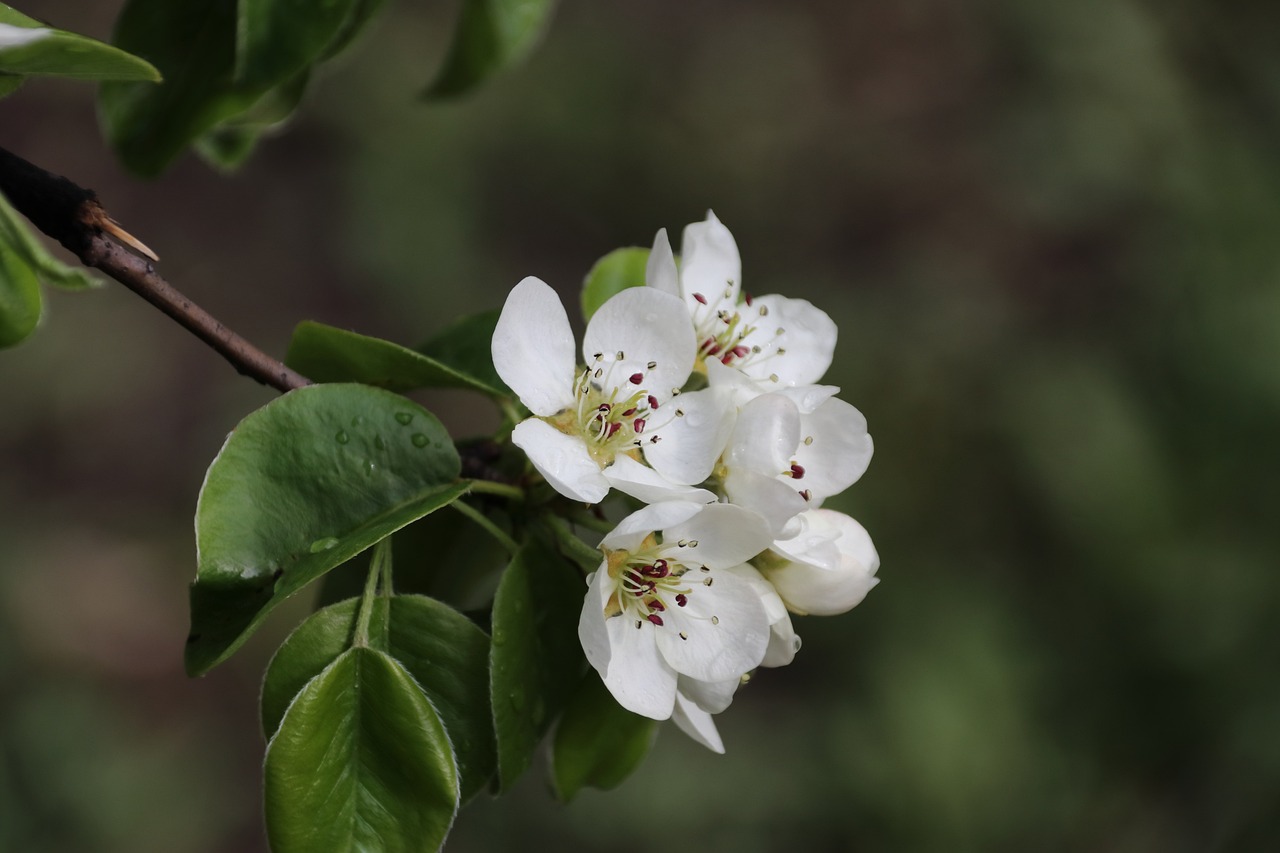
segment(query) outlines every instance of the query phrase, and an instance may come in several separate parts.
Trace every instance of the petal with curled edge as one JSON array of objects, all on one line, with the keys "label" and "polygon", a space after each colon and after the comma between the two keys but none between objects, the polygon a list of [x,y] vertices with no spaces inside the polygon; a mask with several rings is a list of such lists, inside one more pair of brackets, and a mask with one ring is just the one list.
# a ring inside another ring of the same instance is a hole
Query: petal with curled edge
[{"label": "petal with curled edge", "polygon": [[724,492],[732,503],[757,513],[764,519],[770,536],[774,539],[788,538],[798,532],[798,528],[788,526],[797,515],[810,506],[799,493],[779,477],[772,477],[747,470],[730,470],[724,480]]},{"label": "petal with curled edge", "polygon": [[[680,269],[680,282],[688,311],[695,315],[705,312],[708,306],[714,311],[718,306],[731,310],[736,305],[741,287],[741,263],[738,249],[731,233],[709,210],[705,221],[686,226],[682,238],[682,257]],[[707,303],[697,300],[694,294],[701,294]]]},{"label": "petal with curled edge", "polygon": [[708,490],[689,485],[674,483],[664,477],[657,471],[625,455],[619,455],[611,465],[604,469],[604,476],[615,489],[646,503],[656,503],[666,501],[688,501],[702,504],[715,502],[716,496]]},{"label": "petal with curled edge", "polygon": [[596,461],[592,458],[583,440],[563,433],[538,418],[529,418],[517,425],[512,434],[512,443],[524,450],[533,465],[556,491],[569,498],[587,503],[598,503],[608,494],[609,484]]},{"label": "petal with curled edge", "polygon": [[745,361],[741,369],[759,383],[786,386],[814,384],[819,381],[831,365],[838,334],[836,325],[826,313],[806,300],[788,298],[777,295],[766,295],[753,300],[752,306],[742,308],[745,320],[756,328],[744,341],[746,345],[761,346],[761,354]]},{"label": "petal with curled edge", "polygon": [[737,417],[733,432],[724,454],[725,462],[730,469],[750,471],[768,476],[779,476],[789,469],[797,447],[801,441],[801,417],[795,403],[786,396],[778,394],[762,394],[743,406]]},{"label": "petal with curled edge", "polygon": [[676,262],[665,227],[657,232],[646,266],[646,285],[677,297],[681,296]]},{"label": "petal with curled edge", "polygon": [[834,570],[797,560],[787,561],[776,565],[764,564],[762,571],[791,611],[799,614],[834,615],[845,612],[857,605],[878,582],[875,574],[879,567],[879,557],[865,529],[851,517],[832,510],[819,509],[806,513],[809,529],[835,531],[835,542],[840,554],[840,562]]},{"label": "petal with curled edge", "polygon": [[575,370],[574,339],[565,309],[554,290],[536,277],[527,277],[515,286],[507,298],[494,331],[491,348],[495,369],[504,382],[535,415],[547,417],[555,414],[574,404],[573,389]]},{"label": "petal with curled edge", "polygon": [[680,695],[691,701],[698,707],[711,714],[721,713],[729,707],[737,690],[742,683],[741,677],[715,682],[700,681],[683,675],[678,677],[677,688]]},{"label": "petal with curled edge", "polygon": [[719,754],[724,754],[725,748],[711,715],[697,706],[693,701],[684,697],[677,691],[671,719],[683,732],[698,743]]},{"label": "petal with curled edge", "polygon": [[700,512],[704,508],[701,503],[681,501],[668,501],[649,505],[623,518],[600,542],[600,547],[607,550],[623,550],[631,552],[638,550],[644,539],[653,532],[682,523]]},{"label": "petal with curled edge", "polygon": [[791,481],[797,489],[809,489],[814,499],[819,501],[840,493],[857,481],[868,468],[874,449],[872,438],[868,433],[866,419],[854,406],[833,396],[824,402],[813,412],[800,418],[800,431],[805,437],[794,450],[794,459],[805,471],[804,477]]}]

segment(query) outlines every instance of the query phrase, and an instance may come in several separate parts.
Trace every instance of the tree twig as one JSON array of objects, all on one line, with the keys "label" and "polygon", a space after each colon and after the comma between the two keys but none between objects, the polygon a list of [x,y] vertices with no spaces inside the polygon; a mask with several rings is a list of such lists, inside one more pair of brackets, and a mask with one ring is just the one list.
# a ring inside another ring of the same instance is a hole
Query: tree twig
[{"label": "tree twig", "polygon": [[152,262],[124,248],[118,240],[155,259],[153,252],[114,222],[99,202],[95,193],[38,167],[0,147],[0,192],[41,231],[53,238],[78,257],[87,266],[96,268],[125,286],[169,316],[225,358],[242,374],[283,392],[311,384],[309,380],[257,348],[172,287],[156,271]]}]

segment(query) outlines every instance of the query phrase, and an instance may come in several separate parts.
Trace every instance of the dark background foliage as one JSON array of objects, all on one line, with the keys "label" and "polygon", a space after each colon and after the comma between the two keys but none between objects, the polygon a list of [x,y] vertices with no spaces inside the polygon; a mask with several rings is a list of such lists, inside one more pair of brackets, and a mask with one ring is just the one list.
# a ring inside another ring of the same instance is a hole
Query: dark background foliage
[{"label": "dark background foliage", "polygon": [[[129,178],[101,143],[89,86],[36,80],[0,106],[0,144],[99,191],[114,216],[159,251],[168,278],[223,320],[278,355],[304,317],[413,344],[463,312],[494,307],[523,275],[538,274],[570,298],[596,257],[716,211],[739,239],[747,289],[810,298],[838,321],[842,335],[830,379],[868,415],[878,451],[867,476],[835,504],[866,523],[883,557],[883,584],[849,616],[797,621],[806,646],[791,668],[762,672],[721,719],[729,754],[717,758],[665,726],[650,761],[619,790],[555,807],[536,769],[511,797],[469,805],[449,842],[454,851],[539,847],[590,850],[1263,850],[1280,834],[1280,707],[1277,548],[1280,393],[1280,17],[1271,3],[1122,0],[853,3],[568,3],[530,63],[465,101],[430,107],[414,102],[442,55],[453,9],[394,3],[353,55],[325,73],[289,133],[266,142],[240,173],[222,177],[189,157],[154,183]],[[120,287],[88,295],[53,293],[46,327],[0,363],[0,849],[205,852],[261,849],[257,683],[267,656],[304,610],[283,612],[233,660],[202,680],[186,680],[180,662],[194,557],[190,521],[204,469],[237,419],[271,397]],[[23,11],[105,39],[119,4],[34,0]],[[485,409],[456,394],[424,398],[459,434],[490,428]]]}]

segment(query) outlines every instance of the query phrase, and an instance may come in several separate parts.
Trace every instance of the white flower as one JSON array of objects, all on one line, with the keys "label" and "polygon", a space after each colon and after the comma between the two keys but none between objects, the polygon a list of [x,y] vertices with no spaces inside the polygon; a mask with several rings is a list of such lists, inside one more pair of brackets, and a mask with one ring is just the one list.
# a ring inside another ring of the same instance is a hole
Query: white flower
[{"label": "white flower", "polygon": [[793,517],[851,486],[867,470],[873,451],[873,442],[867,431],[866,420],[856,408],[832,395],[837,389],[831,386],[805,386],[759,395],[741,407],[728,445],[717,468],[725,495],[733,502],[759,512],[768,522],[775,538],[786,538],[795,534],[795,526],[787,526]]},{"label": "white flower", "polygon": [[[582,350],[585,368],[576,367],[574,339],[565,310],[553,289],[531,276],[521,281],[509,294],[492,338],[492,357],[498,374],[535,416],[515,426],[511,441],[524,450],[536,468],[558,492],[568,497],[590,503],[602,501],[612,486],[644,500],[678,497],[699,501],[714,500],[713,494],[692,487],[707,477],[727,435],[715,400],[710,394],[682,396],[680,406],[668,405],[690,375],[696,346],[683,304],[671,295],[647,288],[629,288],[610,299],[595,313],[586,329]],[[665,427],[679,438],[657,451]],[[678,422],[686,416],[707,428],[691,429]]]},{"label": "white flower", "polygon": [[845,612],[858,604],[878,581],[875,575],[881,562],[866,530],[854,519],[833,510],[816,509],[802,513],[803,530],[792,539],[774,542],[771,551],[753,561],[790,610],[798,614],[833,615]]},{"label": "white flower", "polygon": [[677,265],[665,229],[658,231],[645,273],[647,286],[683,298],[698,339],[696,368],[711,375],[708,369],[715,362],[740,370],[761,390],[816,383],[831,365],[838,329],[828,315],[805,300],[772,295],[754,298],[741,292],[741,264],[737,246],[729,230],[709,210],[706,221],[688,225],[683,232],[681,263]]},{"label": "white flower", "polygon": [[652,719],[668,719],[676,709],[679,682],[696,691],[696,682],[718,683],[736,680],[760,664],[769,646],[770,620],[754,587],[729,569],[748,561],[769,545],[770,535],[761,520],[751,511],[729,505],[671,501],[652,504],[623,519],[600,543],[605,560],[591,577],[579,623],[579,635],[587,658],[621,706]]}]

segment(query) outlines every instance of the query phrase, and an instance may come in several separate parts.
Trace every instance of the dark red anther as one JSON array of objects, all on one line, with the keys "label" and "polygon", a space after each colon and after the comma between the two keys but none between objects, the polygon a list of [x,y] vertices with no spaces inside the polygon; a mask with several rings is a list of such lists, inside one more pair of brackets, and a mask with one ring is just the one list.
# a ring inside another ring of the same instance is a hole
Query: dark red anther
[{"label": "dark red anther", "polygon": [[624,417],[629,417],[636,413],[636,408],[633,407],[623,412],[621,416]]},{"label": "dark red anther", "polygon": [[752,297],[750,293],[745,293],[744,295],[746,304],[749,308],[752,304]]},{"label": "dark red anther", "polygon": [[612,438],[622,427],[622,423],[613,423],[609,426],[606,438]]},{"label": "dark red anther", "polygon": [[633,423],[633,429],[636,434],[642,433],[644,429],[646,422],[644,418],[637,418]]},{"label": "dark red anther", "polygon": [[639,385],[643,380],[643,373],[635,373],[629,377],[630,384]]},{"label": "dark red anther", "polygon": [[658,399],[654,396],[650,394],[647,398],[648,404],[651,410],[656,410],[659,406]]},{"label": "dark red anther", "polygon": [[706,305],[708,300],[700,293],[694,293],[693,296],[697,302],[701,304]]},{"label": "dark red anther", "polygon": [[666,578],[669,574],[669,566],[666,560],[660,559],[653,564],[654,576],[660,578]]},{"label": "dark red anther", "polygon": [[727,353],[720,359],[723,364],[729,365],[732,360],[734,356],[733,351]]},{"label": "dark red anther", "polygon": [[661,626],[664,624],[662,618],[656,614],[652,613],[645,618],[654,625]]},{"label": "dark red anther", "polygon": [[653,610],[660,611],[665,611],[665,606],[660,600],[655,598],[651,601],[647,602],[648,606]]},{"label": "dark red anther", "polygon": [[598,408],[598,412],[609,412],[611,409],[611,404],[607,403],[602,403]]},{"label": "dark red anther", "polygon": [[686,595],[682,594],[678,594],[676,597],[676,602],[678,606],[683,607],[687,605],[688,600]]},{"label": "dark red anther", "polygon": [[750,349],[744,345],[739,345],[734,347],[731,353],[738,358],[742,358],[746,356],[750,353]]},{"label": "dark red anther", "polygon": [[793,463],[790,468],[791,474],[794,479],[802,479],[805,473],[805,469],[801,465]]},{"label": "dark red anther", "polygon": [[712,343],[711,347],[707,351],[707,355],[713,356],[720,352],[721,348],[718,344]]}]

